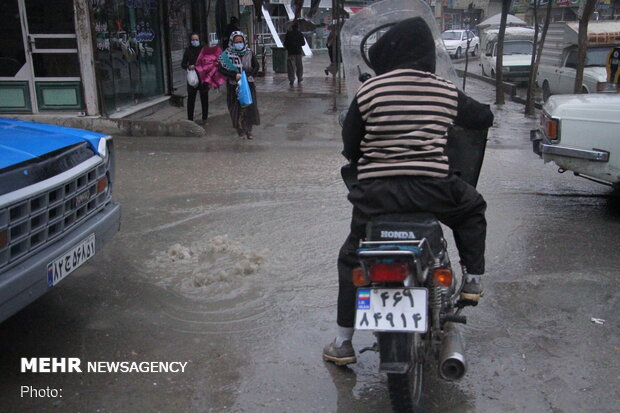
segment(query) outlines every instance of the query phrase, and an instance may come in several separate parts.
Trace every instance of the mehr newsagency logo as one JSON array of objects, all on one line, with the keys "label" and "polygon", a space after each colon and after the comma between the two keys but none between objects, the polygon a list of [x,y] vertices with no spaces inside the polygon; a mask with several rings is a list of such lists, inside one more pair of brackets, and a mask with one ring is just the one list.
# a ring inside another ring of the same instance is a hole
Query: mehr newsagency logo
[{"label": "mehr newsagency logo", "polygon": [[188,362],[174,361],[169,362],[165,361],[88,361],[84,364],[80,358],[68,357],[69,358],[44,357],[36,357],[34,358],[21,358],[21,373],[184,373],[187,366]]}]

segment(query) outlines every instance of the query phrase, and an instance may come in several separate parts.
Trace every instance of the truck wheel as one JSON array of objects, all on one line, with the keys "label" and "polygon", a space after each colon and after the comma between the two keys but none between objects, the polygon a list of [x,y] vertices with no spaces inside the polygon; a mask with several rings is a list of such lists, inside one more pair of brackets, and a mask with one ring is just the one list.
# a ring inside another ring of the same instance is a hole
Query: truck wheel
[{"label": "truck wheel", "polygon": [[460,59],[461,57],[461,47],[458,47],[455,53],[455,57],[456,59]]},{"label": "truck wheel", "polygon": [[475,45],[475,46],[471,54],[472,56],[476,56],[478,52],[478,45]]},{"label": "truck wheel", "polygon": [[543,83],[542,90],[543,98],[543,102],[546,102],[551,95],[550,89],[547,81],[546,79]]}]

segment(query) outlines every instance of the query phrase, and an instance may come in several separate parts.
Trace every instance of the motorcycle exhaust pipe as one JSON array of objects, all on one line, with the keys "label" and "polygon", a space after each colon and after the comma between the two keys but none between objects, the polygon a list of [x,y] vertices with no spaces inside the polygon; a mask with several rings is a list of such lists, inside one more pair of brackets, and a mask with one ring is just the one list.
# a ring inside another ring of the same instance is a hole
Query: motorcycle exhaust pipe
[{"label": "motorcycle exhaust pipe", "polygon": [[467,368],[462,340],[459,330],[451,323],[445,323],[444,336],[441,345],[439,361],[439,372],[441,377],[446,380],[451,381],[459,380],[465,375]]}]

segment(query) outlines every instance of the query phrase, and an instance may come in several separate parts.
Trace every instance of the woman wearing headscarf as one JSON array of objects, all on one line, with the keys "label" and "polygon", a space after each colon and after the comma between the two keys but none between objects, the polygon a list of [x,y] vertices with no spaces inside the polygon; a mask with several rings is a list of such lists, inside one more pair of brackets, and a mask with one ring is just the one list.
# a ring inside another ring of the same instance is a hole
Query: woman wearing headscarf
[{"label": "woman wearing headscarf", "polygon": [[[208,116],[208,110],[209,100],[208,95],[209,91],[209,87],[205,82],[200,82],[197,86],[193,86],[187,83],[187,91],[188,95],[187,102],[187,114],[188,120],[193,121],[194,115],[196,97],[199,93],[202,107],[202,122],[206,123]],[[190,37],[190,44],[185,51],[182,59],[181,66],[184,70],[196,70],[196,62],[203,48],[197,33],[192,33]]]},{"label": "woman wearing headscarf", "polygon": [[[239,137],[253,140],[252,129],[253,125],[260,125],[260,119],[257,104],[257,98],[254,77],[259,71],[259,64],[253,51],[249,49],[247,39],[243,32],[239,31],[235,31],[230,35],[229,46],[220,56],[219,61],[219,70],[228,79],[227,86],[227,103],[232,122],[232,126],[236,129]],[[237,97],[237,85],[243,71],[246,73],[252,97],[253,104],[243,107],[241,107]]]}]

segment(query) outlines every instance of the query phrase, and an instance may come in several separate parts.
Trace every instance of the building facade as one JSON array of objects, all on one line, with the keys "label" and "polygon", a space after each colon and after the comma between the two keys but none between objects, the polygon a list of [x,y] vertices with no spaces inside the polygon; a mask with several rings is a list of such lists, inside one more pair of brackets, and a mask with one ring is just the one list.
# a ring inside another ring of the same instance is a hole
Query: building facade
[{"label": "building facade", "polygon": [[185,74],[179,66],[191,32],[197,32],[206,43],[218,24],[222,26],[238,8],[238,0],[1,0],[0,17],[4,23],[0,27],[0,114],[13,113],[55,113],[111,116],[135,105],[161,96],[185,93]]}]

